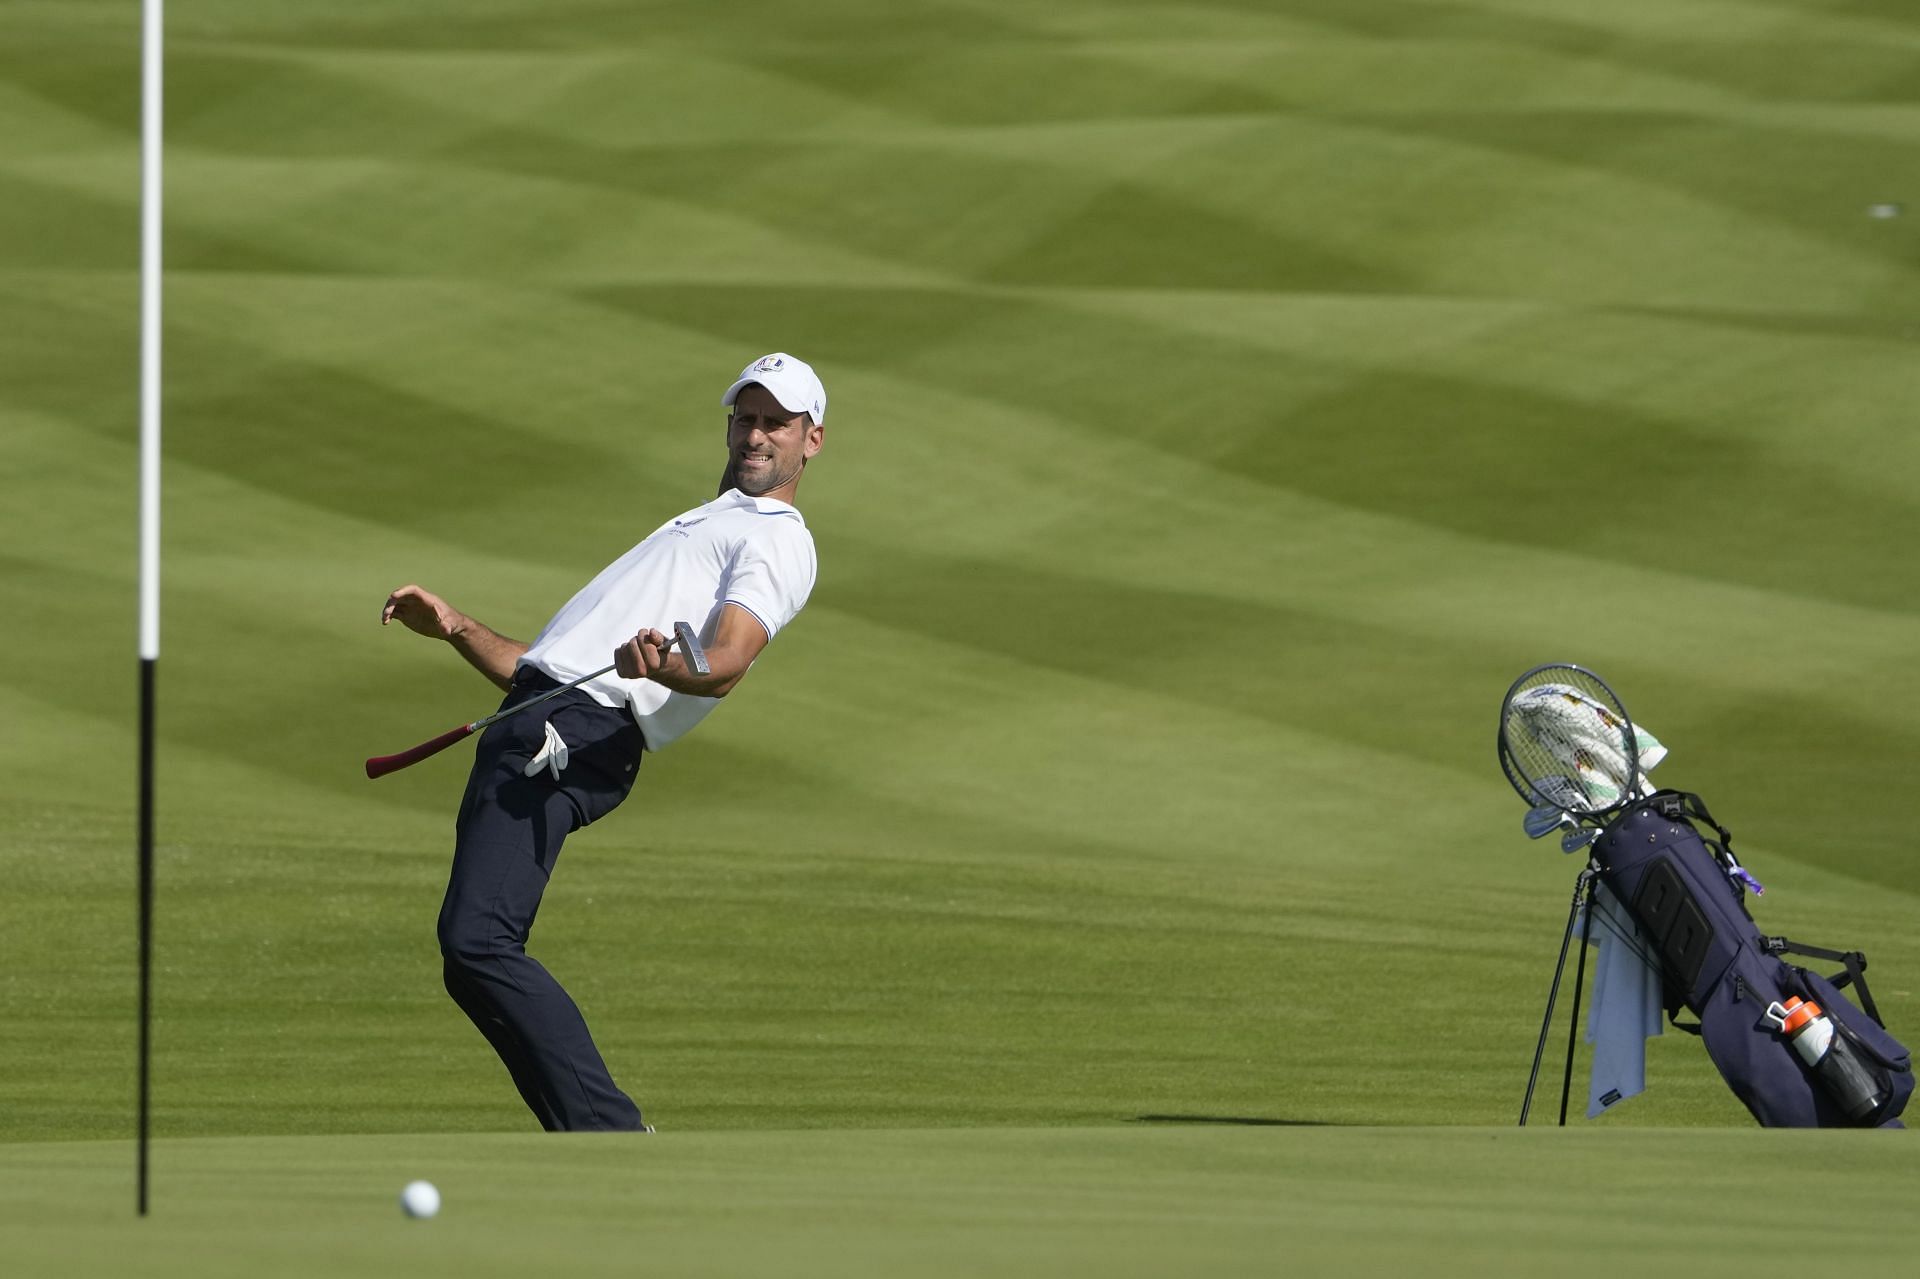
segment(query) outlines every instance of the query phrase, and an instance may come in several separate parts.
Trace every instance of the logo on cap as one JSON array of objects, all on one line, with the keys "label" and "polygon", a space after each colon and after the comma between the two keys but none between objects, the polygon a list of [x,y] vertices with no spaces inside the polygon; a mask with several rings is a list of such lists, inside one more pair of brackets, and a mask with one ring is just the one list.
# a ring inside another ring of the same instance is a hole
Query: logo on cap
[{"label": "logo on cap", "polygon": [[785,360],[778,356],[766,356],[756,361],[750,368],[750,372],[776,373],[784,369]]}]

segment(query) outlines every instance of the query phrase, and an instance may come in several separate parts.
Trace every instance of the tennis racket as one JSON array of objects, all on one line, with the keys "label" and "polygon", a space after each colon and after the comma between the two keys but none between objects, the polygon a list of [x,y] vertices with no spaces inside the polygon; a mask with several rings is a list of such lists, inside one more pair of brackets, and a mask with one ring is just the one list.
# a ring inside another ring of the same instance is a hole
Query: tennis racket
[{"label": "tennis racket", "polygon": [[1521,797],[1537,812],[1557,812],[1581,822],[1600,822],[1607,815],[1643,795],[1647,784],[1640,767],[1640,750],[1634,727],[1619,697],[1596,673],[1574,664],[1558,663],[1538,666],[1522,675],[1507,692],[1501,707],[1498,752],[1504,773]]}]

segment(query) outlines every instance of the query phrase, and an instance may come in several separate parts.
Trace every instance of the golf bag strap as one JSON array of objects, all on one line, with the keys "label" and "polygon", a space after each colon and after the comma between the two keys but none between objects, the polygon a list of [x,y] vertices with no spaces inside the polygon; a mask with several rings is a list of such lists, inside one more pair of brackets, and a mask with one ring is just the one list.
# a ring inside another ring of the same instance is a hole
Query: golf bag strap
[{"label": "golf bag strap", "polygon": [[1702,822],[1719,836],[1717,841],[1703,837],[1703,841],[1724,864],[1732,861],[1731,845],[1732,839],[1730,831],[1715,820],[1700,797],[1693,793],[1665,790],[1654,793],[1648,800],[1661,815],[1672,820],[1683,819]]},{"label": "golf bag strap", "polygon": [[[1653,806],[1660,815],[1670,820],[1696,822],[1711,829],[1719,839],[1701,835],[1702,842],[1713,855],[1727,875],[1745,890],[1757,896],[1765,894],[1765,887],[1741,865],[1731,848],[1732,839],[1731,832],[1716,821],[1697,794],[1675,791],[1659,791],[1639,801]],[[1742,899],[1741,910],[1750,916]]]},{"label": "golf bag strap", "polygon": [[1878,1026],[1885,1027],[1864,977],[1867,960],[1864,953],[1856,950],[1844,952],[1797,943],[1783,936],[1767,936],[1762,938],[1762,944],[1769,953],[1776,955],[1791,953],[1841,963],[1845,971],[1828,979],[1836,989],[1844,989],[1850,985],[1857,990],[1863,1010]]}]

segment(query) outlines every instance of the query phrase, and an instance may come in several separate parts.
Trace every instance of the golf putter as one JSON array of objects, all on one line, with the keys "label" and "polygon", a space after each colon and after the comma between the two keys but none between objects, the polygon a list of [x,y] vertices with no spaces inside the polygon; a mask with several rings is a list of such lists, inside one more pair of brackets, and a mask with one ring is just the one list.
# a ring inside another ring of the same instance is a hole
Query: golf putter
[{"label": "golf putter", "polygon": [[[400,770],[440,752],[463,738],[496,722],[530,708],[590,681],[615,671],[616,664],[609,665],[540,695],[449,731],[405,751],[393,755],[369,758],[365,762],[367,777],[375,779]],[[706,676],[712,671],[703,648],[692,626],[685,622],[675,622],[674,638],[660,648],[663,655],[676,647],[681,649],[689,666],[696,675]]]}]

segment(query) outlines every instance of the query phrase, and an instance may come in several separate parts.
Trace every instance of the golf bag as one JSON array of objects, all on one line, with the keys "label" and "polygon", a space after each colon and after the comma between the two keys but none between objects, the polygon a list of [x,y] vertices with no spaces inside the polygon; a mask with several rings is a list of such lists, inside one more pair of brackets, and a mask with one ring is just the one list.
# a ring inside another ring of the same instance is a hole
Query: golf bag
[{"label": "golf bag", "polygon": [[[1695,795],[1663,790],[1628,806],[1605,827],[1592,849],[1601,880],[1639,925],[1661,973],[1667,1012],[1676,1028],[1696,1033],[1733,1092],[1764,1127],[1902,1127],[1898,1120],[1914,1087],[1910,1053],[1883,1027],[1863,975],[1867,962],[1862,954],[1807,947],[1761,933],[1747,909],[1728,846],[1730,838]],[[1789,1027],[1777,1015],[1795,997],[1818,1005],[1832,1021],[1832,1037],[1823,1052],[1789,1042]],[[1788,952],[1840,962],[1845,969],[1830,979],[1782,960]],[[1698,1016],[1697,1027],[1674,1020],[1682,1005]],[[1840,992],[1854,986],[1866,1012]],[[1702,838],[1695,821],[1713,830],[1719,841]]]}]

